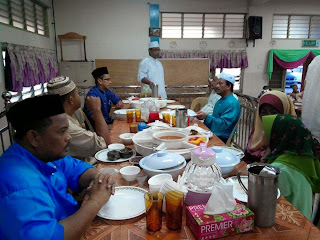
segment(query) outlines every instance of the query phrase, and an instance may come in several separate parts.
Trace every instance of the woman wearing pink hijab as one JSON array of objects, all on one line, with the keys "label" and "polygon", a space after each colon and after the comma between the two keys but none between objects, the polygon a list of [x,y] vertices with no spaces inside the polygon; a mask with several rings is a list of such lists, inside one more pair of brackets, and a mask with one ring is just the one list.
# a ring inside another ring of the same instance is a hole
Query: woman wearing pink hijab
[{"label": "woman wearing pink hijab", "polygon": [[283,93],[284,92],[274,90],[267,92],[261,96],[258,107],[255,119],[255,124],[253,129],[250,135],[245,152],[245,157],[242,159],[248,163],[264,161],[264,157],[268,154],[268,142],[265,135],[262,123],[262,117],[267,115],[280,114],[285,114],[296,115],[293,103],[287,94]]}]

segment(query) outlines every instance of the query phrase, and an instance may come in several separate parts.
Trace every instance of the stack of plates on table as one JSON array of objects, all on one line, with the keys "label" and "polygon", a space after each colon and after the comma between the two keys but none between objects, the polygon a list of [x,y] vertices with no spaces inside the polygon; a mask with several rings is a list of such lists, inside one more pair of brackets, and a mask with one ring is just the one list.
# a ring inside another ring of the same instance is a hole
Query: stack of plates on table
[{"label": "stack of plates on table", "polygon": [[167,99],[166,102],[167,100],[167,104],[168,104],[176,102],[175,100],[171,100]]},{"label": "stack of plates on table", "polygon": [[183,105],[168,105],[167,108],[170,109],[182,109],[186,107]]},{"label": "stack of plates on table", "polygon": [[144,195],[147,191],[141,188],[137,187],[125,186],[120,187],[116,187],[115,194],[111,196],[109,200],[100,210],[97,215],[103,218],[113,220],[124,220],[136,217],[146,212],[145,205]]}]

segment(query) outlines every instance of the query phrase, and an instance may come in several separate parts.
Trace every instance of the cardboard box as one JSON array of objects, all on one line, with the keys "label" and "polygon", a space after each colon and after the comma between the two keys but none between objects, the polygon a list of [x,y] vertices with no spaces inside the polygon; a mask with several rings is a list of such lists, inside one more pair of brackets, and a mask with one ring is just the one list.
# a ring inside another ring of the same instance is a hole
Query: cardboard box
[{"label": "cardboard box", "polygon": [[221,214],[211,215],[203,214],[206,204],[202,204],[190,206],[186,207],[186,225],[190,228],[194,235],[198,240],[202,240],[213,239],[227,236],[252,230],[254,223],[254,213],[243,204],[238,201],[235,208],[233,211]]}]

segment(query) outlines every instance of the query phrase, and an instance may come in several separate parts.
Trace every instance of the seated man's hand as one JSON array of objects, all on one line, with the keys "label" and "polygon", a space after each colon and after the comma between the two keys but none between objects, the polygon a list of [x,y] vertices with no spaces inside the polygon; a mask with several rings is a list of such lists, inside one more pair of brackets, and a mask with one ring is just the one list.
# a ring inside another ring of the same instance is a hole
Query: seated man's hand
[{"label": "seated man's hand", "polygon": [[120,100],[119,100],[116,105],[117,108],[122,108],[123,106],[123,102]]},{"label": "seated man's hand", "polygon": [[197,114],[196,117],[200,120],[202,120],[206,118],[207,114],[205,113],[206,112],[200,111],[195,114]]},{"label": "seated man's hand", "polygon": [[86,106],[89,110],[93,112],[100,111],[101,111],[101,102],[100,98],[91,96],[87,96],[85,102]]},{"label": "seated man's hand", "polygon": [[98,172],[95,176],[95,178],[88,188],[89,191],[90,189],[90,195],[89,200],[93,200],[102,206],[103,205],[108,201],[111,195],[114,195],[115,191],[115,183],[113,179],[109,174],[105,174]]}]

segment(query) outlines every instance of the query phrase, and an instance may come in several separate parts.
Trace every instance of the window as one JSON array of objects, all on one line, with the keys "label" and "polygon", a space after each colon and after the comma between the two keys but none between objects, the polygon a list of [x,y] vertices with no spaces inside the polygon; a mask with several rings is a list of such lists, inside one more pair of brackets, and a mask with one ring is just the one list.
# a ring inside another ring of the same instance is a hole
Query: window
[{"label": "window", "polygon": [[245,24],[245,14],[226,14],[222,13],[216,14],[210,13],[161,13],[162,29],[162,38],[244,38]]},{"label": "window", "polygon": [[228,74],[230,74],[234,76],[235,78],[235,82],[233,90],[238,92],[241,91],[241,68],[216,68],[214,74],[215,76],[219,75],[222,71]]},{"label": "window", "polygon": [[309,38],[312,39],[320,39],[320,16],[295,15],[274,15],[273,20],[272,38],[297,39]]},{"label": "window", "polygon": [[39,34],[48,36],[47,13],[47,7],[34,0],[0,0],[0,23],[8,24],[15,27]]},{"label": "window", "polygon": [[32,97],[44,94],[47,92],[47,83],[43,83],[30,87],[23,87],[23,88],[22,92],[17,92],[9,91],[12,95],[12,97],[10,101],[12,103],[16,102]]}]

